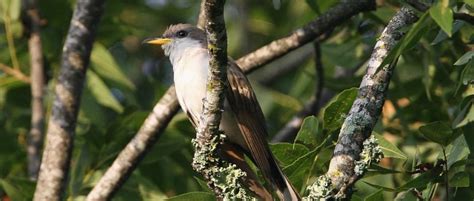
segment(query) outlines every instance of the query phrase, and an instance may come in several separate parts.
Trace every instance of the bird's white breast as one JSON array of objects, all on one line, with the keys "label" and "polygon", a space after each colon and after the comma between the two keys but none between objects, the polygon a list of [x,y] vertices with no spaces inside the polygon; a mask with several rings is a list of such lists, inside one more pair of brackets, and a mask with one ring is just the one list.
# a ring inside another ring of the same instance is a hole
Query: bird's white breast
[{"label": "bird's white breast", "polygon": [[[199,121],[201,113],[202,113],[203,101],[206,95],[206,88],[208,74],[209,60],[209,55],[207,49],[194,47],[196,48],[187,48],[179,54],[169,56],[173,65],[175,86],[179,103],[184,112],[190,114],[194,120]],[[220,129],[224,131],[229,140],[243,147],[247,147],[243,139],[234,114],[231,109],[227,100],[225,100],[224,109],[221,120]]]},{"label": "bird's white breast", "polygon": [[[186,112],[190,111],[192,115],[198,117],[202,110],[202,100],[206,94],[206,88],[207,76],[209,63],[209,57],[208,53],[206,49],[198,48],[189,48],[184,50],[181,59],[177,60],[173,65],[174,73],[174,78],[176,89],[177,94],[179,102],[182,108]],[[196,118],[195,120],[200,120]]]}]

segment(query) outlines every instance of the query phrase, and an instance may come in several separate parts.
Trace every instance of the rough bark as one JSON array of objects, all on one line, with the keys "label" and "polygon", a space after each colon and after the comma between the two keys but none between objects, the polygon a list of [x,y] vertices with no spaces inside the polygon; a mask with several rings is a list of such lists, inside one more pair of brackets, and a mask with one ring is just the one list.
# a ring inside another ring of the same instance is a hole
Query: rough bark
[{"label": "rough bark", "polygon": [[[227,38],[223,11],[225,0],[205,0],[204,11],[204,15],[207,20],[205,27],[207,33],[208,49],[210,56],[207,84],[207,91],[203,106],[203,112],[200,118],[195,141],[195,155],[193,161],[193,168],[202,175],[207,181],[209,187],[213,190],[217,197],[224,197],[222,189],[218,188],[216,182],[213,178],[217,178],[210,169],[217,164],[218,160],[214,160],[213,156],[218,154],[212,152],[212,147],[213,139],[219,139],[220,134],[219,127],[225,99],[225,89],[227,81],[227,69],[228,65],[227,52]],[[200,154],[205,154],[204,161],[199,161]]]},{"label": "rough bark", "polygon": [[174,114],[176,114],[179,108],[179,104],[175,101],[176,95],[174,87],[170,87],[167,92],[154,107],[152,112],[146,119],[140,129],[134,137],[121,152],[111,166],[88,195],[86,199],[88,201],[99,201],[110,200],[113,195],[128,177],[139,162],[152,147],[158,139],[163,131],[171,120]]},{"label": "rough bark", "polygon": [[339,138],[334,151],[327,174],[331,181],[332,185],[337,191],[350,189],[351,185],[356,181],[354,169],[356,160],[358,160],[363,147],[362,144],[370,135],[380,115],[387,91],[393,68],[390,66],[379,67],[390,51],[399,41],[403,34],[401,29],[417,21],[417,17],[413,11],[403,7],[391,20],[379,38],[375,46],[374,50],[368,63],[367,72],[362,81],[360,86],[358,95],[352,106],[352,107],[343,124],[339,134]]},{"label": "rough bark", "polygon": [[73,15],[67,37],[63,48],[62,59],[62,63],[57,83],[55,87],[55,98],[53,104],[51,116],[49,120],[45,146],[37,185],[33,200],[40,201],[52,201],[61,200],[64,191],[68,173],[75,129],[80,100],[86,74],[87,67],[89,63],[91,50],[100,18],[103,11],[104,0],[78,0],[76,4],[76,8]]},{"label": "rough bark", "polygon": [[[123,166],[120,173],[116,172],[120,169],[109,168],[101,180],[108,180],[107,182],[101,181],[94,188],[91,193],[105,192],[101,196],[106,199],[110,198],[114,192],[118,190],[123,182],[127,179],[130,174],[134,169],[148,149],[142,149],[135,155],[131,155],[127,158],[123,157],[115,159],[114,163],[128,163],[133,165]],[[157,118],[153,121],[145,121],[140,130],[141,130],[145,127],[152,129],[153,128],[161,130],[159,131],[150,133],[150,135],[142,135],[142,137],[135,137],[132,141],[138,140],[138,139],[142,140],[145,146],[151,146],[155,141],[148,138],[154,138],[162,132],[167,125],[169,120],[166,119],[173,117],[175,113],[171,113],[159,115],[150,114],[147,119],[150,118]],[[262,61],[259,61],[255,63],[245,63],[247,70],[243,69],[245,73],[249,73],[249,70],[254,70],[282,56],[298,47],[305,45],[305,43],[299,43],[298,46],[291,49],[284,47],[280,47],[272,46],[273,49],[283,49],[287,52],[281,51],[277,51],[281,54],[272,54],[272,55],[257,53],[255,54],[251,53],[247,55],[252,55],[253,60],[258,60],[260,55],[264,56]],[[360,5],[344,11],[352,13],[352,16],[364,11],[374,10],[374,1],[369,1],[367,2],[359,2]],[[163,97],[168,99],[169,103],[173,108],[169,109],[173,111],[179,107],[176,95],[173,91],[168,90]],[[317,23],[326,22],[335,23],[336,21],[342,23],[334,18],[339,18],[338,16],[326,15],[325,20],[316,20],[312,22],[313,26],[321,26]],[[105,176],[107,175],[116,175],[118,178],[114,180],[109,180]],[[95,190],[95,188],[112,188],[105,190],[106,189]],[[322,34],[318,32],[315,37]],[[244,56],[240,59],[246,60]],[[335,27],[337,25],[331,25],[331,27]],[[101,183],[108,184],[103,186]],[[348,16],[344,19],[347,19],[351,16]],[[269,45],[265,46],[267,50]],[[158,104],[163,101],[161,99]],[[128,144],[134,143],[133,141]],[[305,33],[311,33],[310,31]]]},{"label": "rough bark", "polygon": [[24,1],[27,3],[26,16],[28,18],[28,22],[30,33],[28,42],[28,46],[30,55],[30,66],[31,92],[32,96],[31,105],[31,126],[28,138],[27,148],[28,160],[28,172],[30,180],[37,180],[41,157],[41,151],[43,140],[44,118],[45,113],[43,103],[44,87],[45,83],[43,61],[42,45],[40,35],[40,18],[39,11],[36,4],[36,0],[31,0],[29,1]]}]

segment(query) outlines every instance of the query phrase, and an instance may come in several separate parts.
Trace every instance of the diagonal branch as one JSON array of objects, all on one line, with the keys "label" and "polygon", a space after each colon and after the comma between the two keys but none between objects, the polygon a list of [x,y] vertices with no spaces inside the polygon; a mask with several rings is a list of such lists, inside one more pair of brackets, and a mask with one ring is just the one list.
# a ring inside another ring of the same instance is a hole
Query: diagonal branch
[{"label": "diagonal branch", "polygon": [[57,83],[55,87],[55,99],[53,103],[52,112],[48,125],[47,138],[45,146],[37,185],[34,196],[34,201],[56,201],[60,200],[64,191],[68,173],[79,106],[83,86],[87,69],[90,59],[90,55],[95,35],[101,15],[103,11],[104,0],[77,0],[76,7],[71,22],[67,37],[63,48],[62,63]]},{"label": "diagonal branch", "polygon": [[296,30],[288,36],[274,41],[243,57],[237,60],[237,64],[246,72],[250,72],[256,68],[272,61],[299,47],[312,41],[327,31],[343,23],[351,17],[361,12],[375,9],[375,1],[366,0],[364,1],[349,1],[341,3],[332,8],[315,20]]},{"label": "diagonal branch", "polygon": [[[393,65],[379,67],[388,54],[400,40],[403,34],[402,29],[407,26],[413,23],[418,19],[414,12],[407,8],[402,8],[390,21],[382,33],[377,42],[368,63],[367,72],[363,79],[359,88],[358,96],[354,102],[350,111],[341,128],[338,141],[335,147],[334,154],[331,160],[328,172],[326,174],[326,178],[330,178],[330,182],[332,186],[332,192],[340,192],[336,195],[342,198],[349,196],[352,185],[364,174],[356,171],[356,163],[359,159],[366,141],[370,136],[373,129],[380,115],[387,92],[391,76],[393,72]],[[382,69],[377,71],[377,67]]]},{"label": "diagonal branch", "polygon": [[122,151],[114,162],[104,175],[88,195],[86,199],[88,201],[95,201],[110,200],[113,195],[125,181],[132,172],[131,170],[135,168],[138,163],[133,160],[141,160],[144,156],[144,155],[158,139],[165,129],[167,125],[178,111],[179,106],[176,100],[175,102],[176,96],[175,89],[172,85],[155,106],[149,116],[145,120],[142,126],[135,136]]},{"label": "diagonal branch", "polygon": [[[99,182],[90,193],[93,194],[100,192],[105,192],[103,196],[105,200],[111,197],[113,192],[116,192],[141,160],[144,156],[149,148],[153,145],[155,141],[148,138],[157,138],[166,127],[169,121],[177,112],[171,112],[158,115],[154,114],[156,109],[143,124],[140,130],[137,134],[127,146],[133,146],[140,141],[140,145],[146,148],[138,149],[136,154],[124,155],[116,159],[111,167],[106,172]],[[375,1],[371,0],[365,1],[356,1],[348,6],[338,6],[324,14],[319,18],[307,24],[306,26],[313,25],[311,26],[325,28],[338,26],[351,17],[365,11],[369,11],[375,9]],[[311,42],[311,40],[306,41],[306,43],[298,42],[293,37],[293,43],[290,39],[284,40],[288,43],[294,44],[290,49],[282,43],[275,45],[267,45],[252,53],[239,59],[242,61],[248,60],[247,57],[251,57],[256,63],[244,62],[240,62],[239,65],[245,65],[244,72],[249,73],[249,71],[259,68],[297,48]],[[170,106],[170,111],[178,110],[178,102],[175,93],[169,89],[162,99],[166,97]],[[324,33],[322,32],[315,32],[309,28],[306,32],[299,32],[300,38],[309,37],[305,35],[313,35],[313,39]],[[274,49],[281,49],[285,51],[277,51],[279,54],[263,54],[261,49],[267,49],[271,46]],[[120,163],[133,165],[123,166],[120,170],[112,167]],[[149,128],[149,134],[143,132],[143,128]],[[117,177],[116,179],[108,180],[112,177]],[[343,15],[343,20],[338,16]],[[147,120],[155,117],[155,120]],[[88,197],[96,197],[92,195],[88,195]],[[158,104],[163,103],[161,99]],[[105,190],[101,188],[111,188]],[[259,61],[260,56],[263,60]],[[278,46],[280,44],[283,46]]]}]

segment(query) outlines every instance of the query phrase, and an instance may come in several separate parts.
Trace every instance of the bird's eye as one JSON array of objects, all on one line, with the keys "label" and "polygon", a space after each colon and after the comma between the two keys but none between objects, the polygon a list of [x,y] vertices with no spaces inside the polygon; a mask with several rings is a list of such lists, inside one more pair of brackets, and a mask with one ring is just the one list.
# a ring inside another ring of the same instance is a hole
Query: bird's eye
[{"label": "bird's eye", "polygon": [[183,31],[178,31],[177,33],[177,37],[182,38],[186,37],[188,34],[187,32],[182,30]]}]

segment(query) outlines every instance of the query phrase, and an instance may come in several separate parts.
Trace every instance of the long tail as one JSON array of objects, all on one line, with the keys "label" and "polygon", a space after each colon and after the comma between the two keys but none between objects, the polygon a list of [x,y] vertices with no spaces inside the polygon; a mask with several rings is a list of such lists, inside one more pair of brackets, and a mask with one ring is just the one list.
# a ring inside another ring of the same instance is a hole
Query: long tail
[{"label": "long tail", "polygon": [[272,164],[271,172],[272,176],[272,178],[266,178],[269,180],[273,182],[273,186],[276,188],[276,192],[278,196],[281,200],[288,201],[297,201],[301,200],[301,198],[298,192],[290,182],[279,167],[275,159],[273,159]]}]

